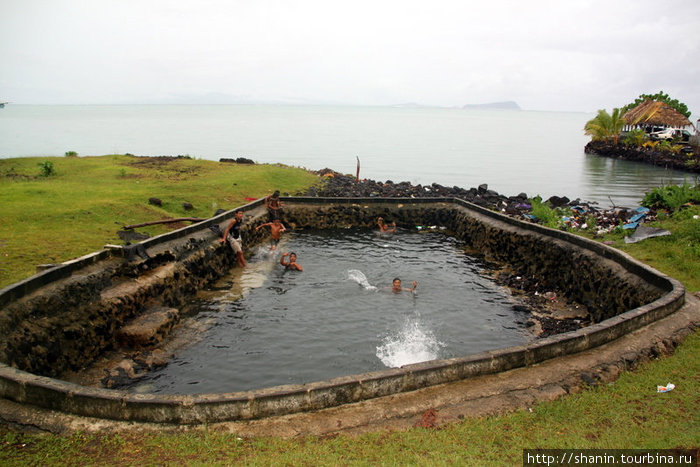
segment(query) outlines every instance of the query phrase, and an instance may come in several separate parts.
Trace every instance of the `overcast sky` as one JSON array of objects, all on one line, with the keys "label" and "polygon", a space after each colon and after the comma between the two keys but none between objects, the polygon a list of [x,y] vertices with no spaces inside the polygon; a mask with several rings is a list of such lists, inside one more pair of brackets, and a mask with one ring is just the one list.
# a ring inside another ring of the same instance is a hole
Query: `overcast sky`
[{"label": "overcast sky", "polygon": [[76,104],[234,101],[234,99],[372,105],[412,103],[441,106],[456,106],[513,100],[526,110],[593,111],[626,105],[640,94],[664,91],[688,105],[696,120],[700,115],[700,0],[494,0],[486,1],[448,0],[400,1],[266,0],[0,0],[0,101],[29,104]]}]

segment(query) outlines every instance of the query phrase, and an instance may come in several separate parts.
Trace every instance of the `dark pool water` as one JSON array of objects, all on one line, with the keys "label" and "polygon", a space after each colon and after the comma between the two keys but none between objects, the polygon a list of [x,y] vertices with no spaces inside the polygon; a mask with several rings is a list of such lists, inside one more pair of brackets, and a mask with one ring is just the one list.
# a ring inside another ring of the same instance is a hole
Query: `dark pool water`
[{"label": "dark pool water", "polygon": [[[131,389],[159,393],[184,394],[240,391],[284,384],[309,382],[435,359],[450,358],[527,342],[531,337],[524,325],[524,317],[512,308],[514,302],[508,291],[482,276],[482,262],[466,254],[458,241],[438,231],[398,231],[388,238],[366,230],[288,232],[277,252],[269,253],[266,248],[259,248],[245,271],[236,268],[214,291],[205,292],[192,303],[203,334],[192,344],[180,350],[167,366],[150,374]],[[279,263],[280,251],[295,251],[305,271],[286,271]],[[407,288],[413,280],[418,282],[417,293],[393,293],[389,290],[393,277],[400,277]]]}]

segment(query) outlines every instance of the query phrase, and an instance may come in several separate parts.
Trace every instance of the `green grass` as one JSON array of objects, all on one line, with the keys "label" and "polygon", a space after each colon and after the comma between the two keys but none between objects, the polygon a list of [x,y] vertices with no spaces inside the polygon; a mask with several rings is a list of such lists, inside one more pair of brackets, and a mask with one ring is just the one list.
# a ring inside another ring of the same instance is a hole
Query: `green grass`
[{"label": "green grass", "polygon": [[[0,465],[149,465],[182,464],[209,465],[520,465],[523,448],[688,448],[700,446],[700,333],[693,334],[676,351],[675,355],[651,362],[632,372],[623,373],[617,381],[507,415],[471,419],[440,429],[415,429],[399,432],[377,432],[354,438],[346,436],[285,440],[276,438],[242,439],[235,434],[210,431],[169,433],[76,434],[68,436],[17,433],[0,427]],[[104,244],[118,241],[115,233],[122,225],[167,217],[194,216],[209,217],[218,206],[227,209],[244,203],[245,197],[260,197],[276,189],[292,193],[317,182],[317,178],[299,169],[274,166],[241,166],[183,159],[164,164],[125,156],[108,156],[91,158],[52,158],[56,174],[42,178],[36,159],[0,159],[0,197],[3,201],[3,221],[0,225],[0,276],[5,284],[31,274],[35,264],[63,260],[97,250]],[[636,244],[625,245],[620,234],[612,234],[598,240],[610,240],[631,255],[682,281],[690,291],[700,290],[700,267],[698,207],[692,207],[661,219],[655,226],[669,229],[674,235],[644,240]],[[676,390],[662,394],[656,392],[656,385],[675,383]],[[146,200],[153,195],[165,201],[162,208],[151,207]],[[183,200],[193,203],[198,209],[187,213],[180,207]]]},{"label": "green grass", "polygon": [[693,206],[688,208],[684,208],[670,216],[663,216],[656,222],[649,224],[650,226],[669,230],[672,235],[652,238],[637,243],[629,244],[620,244],[620,248],[643,262],[650,264],[657,269],[681,281],[690,292],[700,292],[700,206]]},{"label": "green grass", "polygon": [[[0,288],[34,274],[36,264],[61,262],[98,250],[108,243],[123,243],[116,234],[122,226],[167,218],[188,217],[209,218],[218,208],[229,209],[245,204],[245,198],[261,198],[277,188],[282,192],[295,193],[317,182],[319,178],[305,170],[276,165],[242,165],[187,159],[165,161],[155,158],[138,158],[130,156],[115,155],[98,157],[38,158],[0,159],[0,195],[3,221],[0,225]],[[177,226],[150,226],[139,230],[155,236]],[[45,177],[38,162],[52,162],[54,174]],[[159,207],[150,205],[147,200],[152,197],[160,198],[164,204]],[[183,206],[184,201],[191,203],[195,209],[187,212]]]},{"label": "green grass", "polygon": [[689,292],[700,292],[700,206],[697,205],[683,208],[671,214],[662,214],[658,216],[658,220],[644,225],[669,230],[672,235],[650,238],[637,243],[626,244],[623,239],[632,231],[622,231],[609,234],[603,237],[596,237],[592,232],[581,232],[582,235],[602,241],[614,242],[613,246],[664,273],[681,281]]}]

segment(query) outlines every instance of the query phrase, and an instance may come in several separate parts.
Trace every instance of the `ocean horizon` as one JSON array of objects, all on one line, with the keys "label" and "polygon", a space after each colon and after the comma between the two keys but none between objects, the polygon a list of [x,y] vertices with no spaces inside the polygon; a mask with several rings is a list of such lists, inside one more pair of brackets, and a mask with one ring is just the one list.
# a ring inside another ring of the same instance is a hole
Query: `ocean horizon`
[{"label": "ocean horizon", "polygon": [[655,186],[696,181],[693,174],[648,165],[584,154],[584,148],[589,139],[582,129],[593,113],[410,106],[376,106],[235,104],[203,105],[176,104],[122,105],[27,105],[13,104],[0,110],[0,158],[25,157],[56,157],[72,150],[83,156],[130,153],[139,156],[186,156],[209,160],[244,157],[260,163],[277,163],[314,170],[326,168],[354,175],[359,158],[361,178],[428,185],[433,183],[470,188],[484,184],[504,195],[561,196],[608,205],[634,206]]}]

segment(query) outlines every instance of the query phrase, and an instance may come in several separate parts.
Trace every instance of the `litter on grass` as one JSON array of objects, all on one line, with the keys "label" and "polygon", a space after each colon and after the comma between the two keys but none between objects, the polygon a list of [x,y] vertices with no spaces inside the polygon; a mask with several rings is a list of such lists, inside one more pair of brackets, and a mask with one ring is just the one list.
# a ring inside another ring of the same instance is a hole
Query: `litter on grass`
[{"label": "litter on grass", "polygon": [[642,225],[637,228],[633,234],[625,238],[625,243],[635,243],[645,239],[655,237],[662,236],[671,235],[670,231],[663,229],[648,227]]},{"label": "litter on grass", "polygon": [[665,386],[657,386],[657,392],[660,393],[668,392],[674,389],[675,387],[676,386],[672,383],[669,383]]}]

